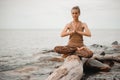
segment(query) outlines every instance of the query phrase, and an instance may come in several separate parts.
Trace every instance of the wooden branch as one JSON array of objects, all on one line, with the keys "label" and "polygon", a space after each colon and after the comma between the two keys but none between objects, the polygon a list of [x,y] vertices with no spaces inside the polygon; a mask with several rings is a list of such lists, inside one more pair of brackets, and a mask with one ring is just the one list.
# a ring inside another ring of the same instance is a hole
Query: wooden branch
[{"label": "wooden branch", "polygon": [[79,57],[75,55],[70,55],[72,56],[68,56],[65,60],[65,61],[62,66],[61,66],[55,70],[54,71],[46,80],[80,80],[82,78],[83,72],[83,64]]},{"label": "wooden branch", "polygon": [[[45,80],[80,80],[82,78],[83,72],[83,66],[85,70],[90,71],[90,70],[97,71],[108,71],[112,68],[111,67],[110,65],[105,63],[107,60],[108,64],[109,62],[113,64],[113,61],[119,62],[120,64],[120,55],[116,54],[118,55],[107,55],[103,56],[99,55],[95,55],[91,58],[83,58],[81,61],[80,58],[76,55],[71,55],[66,58],[62,66],[61,66],[55,70],[54,71],[50,76],[49,74],[49,77]],[[84,63],[84,67],[83,65]]]},{"label": "wooden branch", "polygon": [[120,63],[120,55],[106,55],[104,56],[95,56],[95,59],[99,61],[114,61]]}]

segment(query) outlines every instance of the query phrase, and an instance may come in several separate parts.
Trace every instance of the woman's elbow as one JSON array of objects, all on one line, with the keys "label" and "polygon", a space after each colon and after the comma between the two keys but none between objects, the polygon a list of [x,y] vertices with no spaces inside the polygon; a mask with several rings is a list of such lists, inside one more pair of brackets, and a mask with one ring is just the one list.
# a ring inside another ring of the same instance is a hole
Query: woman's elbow
[{"label": "woman's elbow", "polygon": [[64,35],[62,34],[59,36],[64,37]]},{"label": "woman's elbow", "polygon": [[91,34],[86,34],[86,36],[91,37]]},{"label": "woman's elbow", "polygon": [[89,34],[88,37],[91,37],[93,35]]},{"label": "woman's elbow", "polygon": [[64,37],[62,34],[61,37]]},{"label": "woman's elbow", "polygon": [[90,35],[87,36],[90,37],[91,37],[91,33]]}]

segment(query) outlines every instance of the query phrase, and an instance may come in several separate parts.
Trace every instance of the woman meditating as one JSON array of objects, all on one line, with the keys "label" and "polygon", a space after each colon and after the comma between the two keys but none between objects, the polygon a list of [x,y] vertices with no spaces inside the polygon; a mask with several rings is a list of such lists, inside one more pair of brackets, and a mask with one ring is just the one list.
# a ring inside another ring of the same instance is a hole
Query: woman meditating
[{"label": "woman meditating", "polygon": [[83,42],[83,36],[86,36],[91,37],[91,33],[89,29],[88,28],[87,24],[82,22],[83,21],[79,20],[80,12],[80,10],[78,6],[76,6],[72,8],[71,11],[72,16],[73,20],[69,23],[66,25],[61,34],[61,37],[69,36],[69,40],[67,45],[65,46],[56,46],[54,49],[54,51],[60,54],[63,54],[63,56],[61,57],[65,58],[70,55],[77,55],[81,57],[85,57],[88,58],[92,57],[93,53],[93,52],[86,47]]},{"label": "woman meditating", "polygon": [[[93,72],[96,71],[108,71],[110,70],[110,66],[99,61],[93,58],[90,58],[93,56],[93,52],[86,47],[83,42],[83,36],[86,36],[91,37],[91,33],[86,24],[79,20],[80,12],[80,10],[78,6],[76,6],[72,8],[71,12],[73,20],[69,23],[66,25],[61,34],[61,37],[69,36],[69,40],[67,45],[65,46],[56,46],[54,49],[54,51],[60,54],[63,54],[62,58],[53,58],[52,60],[56,61],[54,60],[63,61],[65,57],[66,59],[63,64],[63,65],[60,66],[55,70],[53,72],[46,80],[79,80],[81,79],[83,75],[83,71]],[[86,59],[84,63],[84,60],[81,60],[80,61],[81,57],[89,58],[90,59]],[[73,56],[68,56],[71,55]],[[80,56],[80,60],[79,58]]]}]

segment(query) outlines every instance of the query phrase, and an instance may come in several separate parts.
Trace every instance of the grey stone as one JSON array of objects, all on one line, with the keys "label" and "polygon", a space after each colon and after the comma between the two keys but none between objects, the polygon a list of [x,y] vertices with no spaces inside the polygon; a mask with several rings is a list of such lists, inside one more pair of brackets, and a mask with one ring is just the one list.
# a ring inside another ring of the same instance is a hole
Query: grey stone
[{"label": "grey stone", "polygon": [[119,44],[118,41],[114,41],[113,43],[112,41],[112,45],[118,45]]}]

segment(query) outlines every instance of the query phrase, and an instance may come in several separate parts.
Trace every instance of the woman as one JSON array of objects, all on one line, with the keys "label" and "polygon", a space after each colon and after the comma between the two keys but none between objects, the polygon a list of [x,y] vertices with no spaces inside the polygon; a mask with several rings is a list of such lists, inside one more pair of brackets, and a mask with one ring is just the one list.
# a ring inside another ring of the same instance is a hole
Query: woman
[{"label": "woman", "polygon": [[83,36],[86,36],[91,37],[91,33],[86,24],[86,23],[81,22],[79,19],[80,14],[80,10],[78,6],[76,6],[72,8],[71,12],[73,20],[69,23],[66,25],[61,34],[61,37],[69,36],[69,40],[67,46],[56,46],[54,49],[54,51],[58,53],[63,54],[63,58],[65,58],[70,55],[73,54],[83,57],[87,57],[88,58],[92,57],[93,53],[92,51],[85,47],[84,43],[83,42]]}]

